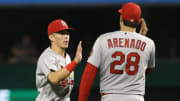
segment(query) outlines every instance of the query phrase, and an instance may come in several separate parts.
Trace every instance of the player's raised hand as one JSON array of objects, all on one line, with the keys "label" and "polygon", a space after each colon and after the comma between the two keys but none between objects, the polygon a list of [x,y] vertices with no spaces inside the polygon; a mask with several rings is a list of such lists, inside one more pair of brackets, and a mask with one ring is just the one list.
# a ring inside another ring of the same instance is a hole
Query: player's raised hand
[{"label": "player's raised hand", "polygon": [[77,47],[76,54],[74,60],[77,62],[75,63],[79,63],[82,59],[82,41],[80,41]]},{"label": "player's raised hand", "polygon": [[145,21],[144,18],[141,18],[141,25],[140,32],[138,32],[142,35],[146,36],[146,35],[148,31],[148,29]]}]

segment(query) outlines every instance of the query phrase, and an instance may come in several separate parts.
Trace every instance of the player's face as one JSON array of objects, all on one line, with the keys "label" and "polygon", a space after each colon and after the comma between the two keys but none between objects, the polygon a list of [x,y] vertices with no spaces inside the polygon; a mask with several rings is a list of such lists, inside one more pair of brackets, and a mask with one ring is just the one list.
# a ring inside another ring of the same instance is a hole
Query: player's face
[{"label": "player's face", "polygon": [[55,33],[54,34],[55,40],[55,44],[60,48],[66,49],[67,48],[68,48],[69,43],[69,39],[70,35],[69,37],[69,32],[66,30],[62,31],[59,32]]}]

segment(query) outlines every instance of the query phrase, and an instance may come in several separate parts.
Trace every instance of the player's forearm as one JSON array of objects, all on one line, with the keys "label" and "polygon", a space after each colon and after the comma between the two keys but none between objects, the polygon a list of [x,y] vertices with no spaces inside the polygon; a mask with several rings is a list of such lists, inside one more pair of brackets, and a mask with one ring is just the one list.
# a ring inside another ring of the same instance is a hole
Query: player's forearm
[{"label": "player's forearm", "polygon": [[51,72],[48,76],[49,81],[54,84],[58,84],[60,80],[61,81],[64,80],[69,74],[70,76],[71,71],[70,73],[66,68],[64,68],[60,70],[55,72]]},{"label": "player's forearm", "polygon": [[73,61],[70,63],[64,68],[54,72],[52,72],[48,75],[48,79],[49,79],[51,83],[56,84],[57,84],[61,81],[65,79],[66,77],[70,75],[70,73],[74,70],[77,65],[75,61]]}]

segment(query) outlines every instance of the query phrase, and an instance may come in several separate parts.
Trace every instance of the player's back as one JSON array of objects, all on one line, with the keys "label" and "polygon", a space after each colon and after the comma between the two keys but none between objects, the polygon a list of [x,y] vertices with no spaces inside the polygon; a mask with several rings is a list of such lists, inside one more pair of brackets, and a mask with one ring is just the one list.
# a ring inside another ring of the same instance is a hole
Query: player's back
[{"label": "player's back", "polygon": [[99,71],[100,69],[100,81],[101,93],[111,93],[130,94],[137,94],[144,95],[145,85],[145,71],[147,68],[150,57],[151,52],[154,44],[154,42],[150,39],[137,33],[133,32],[115,31],[116,32],[112,32],[104,34],[99,37],[96,42],[97,43],[99,44],[100,58]]}]

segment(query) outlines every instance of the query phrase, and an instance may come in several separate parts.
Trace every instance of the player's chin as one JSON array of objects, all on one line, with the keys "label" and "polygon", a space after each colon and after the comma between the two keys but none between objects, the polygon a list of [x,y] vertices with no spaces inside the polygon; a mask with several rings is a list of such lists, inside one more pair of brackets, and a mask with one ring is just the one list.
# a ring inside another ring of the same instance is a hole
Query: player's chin
[{"label": "player's chin", "polygon": [[67,49],[69,45],[64,45],[63,48],[66,49]]}]

